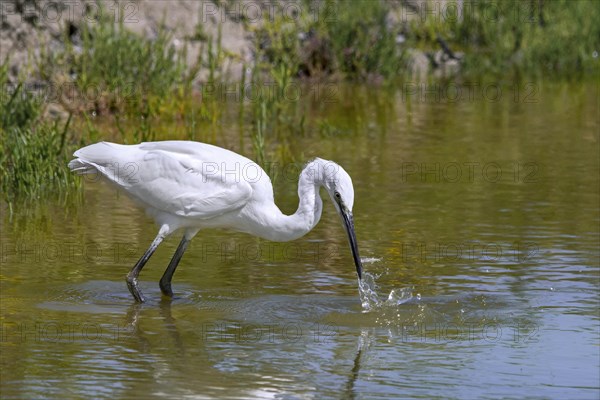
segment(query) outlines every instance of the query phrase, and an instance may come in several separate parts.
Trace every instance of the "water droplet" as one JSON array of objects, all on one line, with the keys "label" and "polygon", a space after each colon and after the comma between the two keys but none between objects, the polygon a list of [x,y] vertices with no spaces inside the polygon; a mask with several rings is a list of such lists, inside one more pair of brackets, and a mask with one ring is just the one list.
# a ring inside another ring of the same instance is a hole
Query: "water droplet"
[{"label": "water droplet", "polygon": [[550,287],[550,291],[554,291],[555,289],[552,287]]},{"label": "water droplet", "polygon": [[416,298],[419,300],[421,300],[421,294],[419,293],[417,293]]}]

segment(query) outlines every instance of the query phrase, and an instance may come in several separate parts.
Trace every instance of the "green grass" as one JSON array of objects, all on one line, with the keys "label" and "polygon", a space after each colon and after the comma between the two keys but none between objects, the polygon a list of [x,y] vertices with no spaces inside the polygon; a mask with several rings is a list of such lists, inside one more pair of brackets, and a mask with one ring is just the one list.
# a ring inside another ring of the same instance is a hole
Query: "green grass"
[{"label": "green grass", "polygon": [[341,0],[327,0],[320,3],[305,1],[297,9],[301,12],[297,17],[291,18],[283,11],[274,13],[274,18],[266,19],[264,24],[255,31],[255,46],[260,61],[268,63],[275,67],[282,65],[291,70],[294,76],[320,77],[333,75],[350,80],[363,80],[377,78],[389,79],[397,76],[404,68],[406,64],[403,50],[396,44],[396,37],[401,27],[387,27],[386,17],[393,3],[380,0],[360,0],[353,2],[351,6]]},{"label": "green grass", "polygon": [[[458,2],[421,1],[411,8],[408,3],[379,0],[355,0],[350,8],[343,0],[327,0],[320,2],[305,0],[298,9],[302,12],[297,18],[286,18],[284,12],[277,12],[256,31],[256,48],[260,61],[288,67],[295,76],[319,77],[332,75],[355,81],[373,80],[394,81],[407,76],[408,54],[410,49],[417,49],[430,53],[442,50],[440,39],[449,45],[453,52],[462,51],[465,55],[459,75],[464,78],[474,78],[483,75],[492,75],[499,79],[515,76],[569,78],[575,76],[597,74],[600,66],[600,8],[595,0],[489,0],[460,2],[464,7],[460,18],[455,16]],[[388,17],[394,13],[401,16],[392,24]],[[397,43],[400,33],[405,40],[401,43]]]},{"label": "green grass", "polygon": [[464,2],[469,6],[462,11],[463,19],[455,17],[415,19],[410,25],[409,45],[426,49],[439,49],[438,36],[444,39],[454,51],[463,51],[465,55],[461,76],[469,77],[490,74],[499,78],[516,76],[537,77],[570,78],[588,74],[598,73],[600,44],[600,8],[595,0],[555,0],[549,1],[515,0],[497,0],[493,1]]},{"label": "green grass", "polygon": [[70,54],[72,72],[76,75],[76,86],[84,93],[92,89],[102,94],[104,106],[111,112],[126,110],[132,113],[138,113],[147,117],[156,113],[164,97],[172,91],[174,86],[183,82],[185,67],[184,60],[185,52],[170,45],[171,36],[161,28],[154,39],[146,39],[126,29],[122,21],[115,25],[112,20],[102,19],[96,23],[83,25],[82,34],[82,52]]},{"label": "green grass", "polygon": [[4,90],[0,99],[0,190],[11,209],[15,203],[23,203],[29,200],[62,195],[79,186],[76,180],[68,170],[66,163],[73,149],[69,127],[71,116],[64,124],[41,120],[44,104],[27,91],[20,85],[11,90],[7,90],[7,62],[0,67],[0,85]]},{"label": "green grass", "polygon": [[[388,88],[406,76],[410,48],[432,53],[440,50],[440,37],[452,50],[465,52],[459,74],[463,81],[489,74],[499,80],[520,76],[527,77],[580,78],[598,73],[600,45],[600,11],[593,0],[520,0],[462,2],[470,7],[464,18],[415,18],[411,21],[390,23],[390,13],[407,3],[379,0],[356,0],[350,6],[343,0],[303,1],[299,3],[300,15],[290,19],[282,12],[275,11],[259,25],[243,22],[254,33],[255,61],[250,83],[262,93],[249,96],[254,100],[224,106],[222,97],[198,96],[192,83],[202,69],[207,70],[207,81],[217,87],[226,79],[225,62],[233,57],[222,45],[222,29],[212,38],[200,23],[192,37],[203,44],[195,65],[185,65],[188,49],[171,46],[171,34],[161,27],[152,39],[128,31],[122,23],[102,19],[81,27],[81,42],[78,47],[65,35],[63,52],[40,51],[36,78],[58,85],[65,83],[74,84],[76,101],[63,105],[73,116],[73,123],[49,121],[43,117],[46,103],[27,92],[22,85],[3,91],[0,100],[0,189],[5,199],[12,204],[22,198],[39,198],[54,193],[65,193],[80,185],[65,166],[74,148],[115,135],[119,141],[127,143],[162,139],[173,132],[162,132],[160,128],[181,129],[174,134],[191,140],[216,141],[226,107],[239,107],[240,133],[250,136],[257,161],[264,166],[273,160],[291,160],[290,142],[313,127],[323,135],[337,135],[346,130],[327,120],[317,121],[317,126],[311,126],[298,102],[285,97],[285,90],[304,77],[309,82],[334,82],[342,79],[359,83],[372,81],[389,83]],[[8,67],[7,63],[0,66],[0,87],[6,88]],[[231,6],[232,1],[218,3],[224,7]],[[490,5],[501,11],[490,14]],[[246,98],[245,93],[238,93],[239,100]],[[405,38],[402,44],[397,39],[400,34]],[[242,89],[247,76],[242,73]]]},{"label": "green grass", "polygon": [[358,0],[350,8],[342,1],[329,0],[325,4],[323,15],[313,29],[328,45],[332,49],[334,65],[343,75],[355,80],[363,80],[375,77],[382,77],[386,79],[394,78],[403,71],[406,65],[403,52],[396,42],[396,37],[400,30],[400,26],[388,26],[386,18],[392,6],[390,2],[377,0],[373,1]]}]

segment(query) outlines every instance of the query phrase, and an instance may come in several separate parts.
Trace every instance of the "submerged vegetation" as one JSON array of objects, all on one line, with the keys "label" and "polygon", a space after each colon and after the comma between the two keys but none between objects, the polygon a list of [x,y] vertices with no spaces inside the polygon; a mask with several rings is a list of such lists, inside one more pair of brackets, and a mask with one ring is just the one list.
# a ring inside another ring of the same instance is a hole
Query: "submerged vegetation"
[{"label": "submerged vegetation", "polygon": [[[476,80],[484,74],[498,80],[531,77],[573,78],[597,75],[599,66],[600,36],[600,12],[594,1],[555,0],[550,2],[501,0],[493,2],[424,2],[358,1],[349,6],[340,0],[304,1],[294,14],[278,12],[258,23],[243,20],[239,21],[253,37],[254,63],[243,66],[235,94],[241,132],[249,137],[258,162],[265,166],[272,159],[294,159],[288,141],[310,129],[326,134],[340,131],[323,120],[308,121],[296,95],[291,102],[289,89],[293,82],[307,85],[344,80],[382,85],[386,89],[415,76],[415,58],[420,54],[427,62],[427,79]],[[83,22],[74,36],[71,27],[65,27],[63,48],[57,52],[40,51],[35,72],[38,79],[55,87],[72,86],[73,90],[50,99],[26,88],[24,76],[18,84],[9,84],[7,60],[0,60],[0,173],[2,196],[10,205],[20,198],[37,198],[50,194],[65,193],[80,186],[66,165],[72,151],[80,145],[108,138],[128,143],[166,138],[158,133],[162,121],[181,128],[169,136],[214,142],[224,110],[223,103],[227,96],[211,96],[208,87],[224,87],[226,60],[234,57],[221,46],[221,24],[216,36],[207,35],[200,22],[193,39],[203,43],[197,59],[189,66],[187,45],[175,46],[170,33],[163,26],[149,38],[129,31],[123,22],[101,17],[95,23]],[[49,102],[61,109],[61,118],[48,118]],[[232,7],[236,3],[228,0],[219,7]],[[248,86],[259,93],[244,93]]]}]

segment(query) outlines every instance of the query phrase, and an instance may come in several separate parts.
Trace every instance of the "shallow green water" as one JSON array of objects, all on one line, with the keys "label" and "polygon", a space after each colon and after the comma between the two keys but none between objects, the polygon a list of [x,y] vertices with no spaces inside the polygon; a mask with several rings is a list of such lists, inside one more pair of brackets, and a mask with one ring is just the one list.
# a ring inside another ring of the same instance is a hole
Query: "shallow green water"
[{"label": "shallow green water", "polygon": [[[122,278],[153,239],[157,228],[127,198],[102,184],[86,181],[83,205],[71,207],[45,203],[34,217],[9,218],[6,207],[1,210],[1,398],[356,398],[598,398],[600,392],[599,301],[599,243],[598,86],[535,84],[517,92],[507,87],[497,101],[477,96],[452,102],[439,101],[429,92],[407,96],[401,92],[340,87],[332,101],[311,103],[304,111],[315,129],[289,142],[290,151],[301,161],[316,155],[338,161],[353,177],[356,193],[355,224],[366,271],[374,278],[381,301],[393,290],[410,299],[402,304],[375,306],[367,313],[361,307],[353,264],[342,228],[327,198],[322,222],[304,238],[290,243],[270,243],[246,235],[215,231],[201,232],[193,241],[174,278],[175,301],[162,302],[157,284],[180,238],[171,238],[159,249],[141,274],[141,286],[149,302],[135,306]],[[294,166],[277,164],[276,199],[283,211],[293,212],[297,205]],[[250,139],[239,140],[240,121],[224,116],[217,143],[252,156]]]}]

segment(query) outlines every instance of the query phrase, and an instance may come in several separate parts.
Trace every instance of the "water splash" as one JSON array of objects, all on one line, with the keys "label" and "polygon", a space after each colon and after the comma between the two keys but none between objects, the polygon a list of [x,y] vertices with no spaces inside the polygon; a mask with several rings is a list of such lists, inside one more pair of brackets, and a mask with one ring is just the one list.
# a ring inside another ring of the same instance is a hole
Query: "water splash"
[{"label": "water splash", "polygon": [[374,263],[381,261],[381,258],[371,257],[361,257],[361,261],[363,264],[367,264]]},{"label": "water splash", "polygon": [[377,308],[397,306],[408,301],[413,298],[411,288],[407,288],[393,289],[389,294],[385,300],[381,300],[377,292],[378,286],[375,281],[376,277],[363,271],[363,279],[358,281],[359,291],[361,301],[363,310],[367,312]]}]

